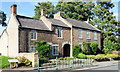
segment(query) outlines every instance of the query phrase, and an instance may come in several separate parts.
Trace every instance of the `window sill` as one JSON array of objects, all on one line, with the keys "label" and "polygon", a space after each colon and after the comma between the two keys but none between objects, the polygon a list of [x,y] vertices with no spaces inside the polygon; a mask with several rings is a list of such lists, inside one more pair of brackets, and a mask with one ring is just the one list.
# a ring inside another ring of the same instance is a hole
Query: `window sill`
[{"label": "window sill", "polygon": [[58,39],[64,39],[62,37],[58,37]]},{"label": "window sill", "polygon": [[86,40],[90,40],[92,39],[88,39]]},{"label": "window sill", "polygon": [[53,53],[53,56],[58,56],[59,54],[54,55]]},{"label": "window sill", "polygon": [[81,40],[84,38],[79,38]]},{"label": "window sill", "polygon": [[38,39],[32,39],[30,40],[34,40],[34,41]]},{"label": "window sill", "polygon": [[93,39],[96,41],[97,41],[97,39]]}]

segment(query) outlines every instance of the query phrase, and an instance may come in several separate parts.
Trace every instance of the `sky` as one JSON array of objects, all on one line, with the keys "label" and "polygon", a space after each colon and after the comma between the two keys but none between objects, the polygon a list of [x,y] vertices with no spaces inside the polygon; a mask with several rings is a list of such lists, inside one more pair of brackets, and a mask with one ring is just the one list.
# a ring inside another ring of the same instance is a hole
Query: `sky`
[{"label": "sky", "polygon": [[[53,3],[52,4],[56,5],[58,1],[56,0],[0,0],[0,10],[4,11],[7,16],[7,18],[6,22],[7,24],[11,14],[11,7],[10,9],[11,5],[16,4],[17,4],[17,13],[18,15],[22,15],[30,17],[33,17],[34,15],[35,4],[36,6],[37,4],[37,2],[45,2],[49,1]],[[115,7],[111,10],[109,11],[113,12],[116,17],[117,21],[118,19],[118,3],[120,0],[112,0],[112,1],[115,5]],[[0,35],[1,35],[3,31],[6,27],[2,27],[0,24]],[[119,8],[120,10],[120,7]]]}]

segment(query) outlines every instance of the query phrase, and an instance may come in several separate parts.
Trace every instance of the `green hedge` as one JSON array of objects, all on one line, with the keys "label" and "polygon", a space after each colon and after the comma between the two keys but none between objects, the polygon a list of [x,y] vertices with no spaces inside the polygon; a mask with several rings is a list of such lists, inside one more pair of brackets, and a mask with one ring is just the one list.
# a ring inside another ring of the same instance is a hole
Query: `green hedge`
[{"label": "green hedge", "polygon": [[94,55],[86,55],[82,53],[79,53],[78,56],[78,58],[82,58],[83,56],[84,59],[92,57],[93,58],[96,56]]}]

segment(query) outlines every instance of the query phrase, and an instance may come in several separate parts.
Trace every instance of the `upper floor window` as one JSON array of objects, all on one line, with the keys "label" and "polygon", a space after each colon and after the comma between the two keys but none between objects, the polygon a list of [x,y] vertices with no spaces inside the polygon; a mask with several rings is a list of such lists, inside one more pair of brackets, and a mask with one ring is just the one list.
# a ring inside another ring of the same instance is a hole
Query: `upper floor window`
[{"label": "upper floor window", "polygon": [[79,29],[79,38],[82,38],[82,29]]},{"label": "upper floor window", "polygon": [[52,48],[52,54],[53,56],[58,55],[59,55],[59,51],[58,53],[59,46],[57,45],[53,45]]},{"label": "upper floor window", "polygon": [[90,32],[91,31],[87,30],[87,39],[90,39]]},{"label": "upper floor window", "polygon": [[94,32],[94,40],[97,40],[97,32]]},{"label": "upper floor window", "polygon": [[62,38],[62,28],[60,27],[58,27],[58,38]]},{"label": "upper floor window", "polygon": [[30,52],[36,53],[36,46],[35,45],[31,45],[30,48]]},{"label": "upper floor window", "polygon": [[31,40],[37,40],[37,32],[34,30],[32,30],[31,33]]}]

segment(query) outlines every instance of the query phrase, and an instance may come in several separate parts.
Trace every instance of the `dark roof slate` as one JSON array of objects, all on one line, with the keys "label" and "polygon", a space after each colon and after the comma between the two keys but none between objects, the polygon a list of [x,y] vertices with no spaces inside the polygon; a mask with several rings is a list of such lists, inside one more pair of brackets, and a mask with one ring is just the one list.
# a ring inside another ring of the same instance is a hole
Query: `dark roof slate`
[{"label": "dark roof slate", "polygon": [[78,21],[73,19],[67,18],[64,19],[66,20],[70,23],[75,27],[78,27],[88,29],[90,30],[101,31],[91,25],[87,23],[82,21]]},{"label": "dark roof slate", "polygon": [[49,28],[40,20],[34,19],[29,17],[17,15],[16,17],[18,21],[19,22],[21,27],[28,28],[36,29],[43,30],[49,30]]},{"label": "dark roof slate", "polygon": [[51,23],[52,21],[52,25],[55,25],[65,27],[69,27],[69,26],[60,20],[54,19],[48,19]]}]

